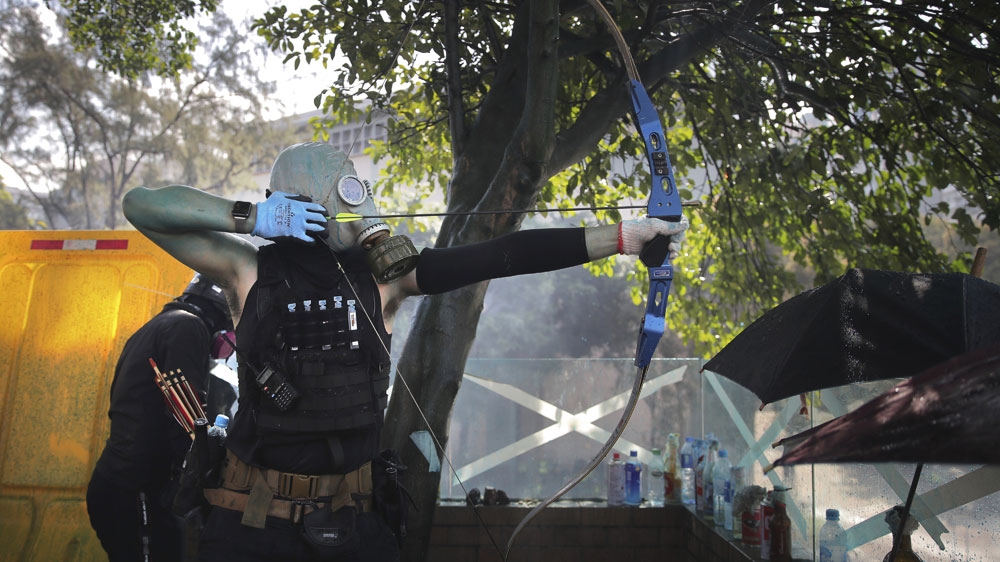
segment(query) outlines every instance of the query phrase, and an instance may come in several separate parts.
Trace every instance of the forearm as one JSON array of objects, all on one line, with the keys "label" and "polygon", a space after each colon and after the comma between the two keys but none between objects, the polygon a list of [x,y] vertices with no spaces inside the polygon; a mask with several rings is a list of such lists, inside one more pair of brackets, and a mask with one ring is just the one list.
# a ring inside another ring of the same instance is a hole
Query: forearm
[{"label": "forearm", "polygon": [[619,253],[619,224],[615,224],[592,227],[585,228],[585,237],[587,253],[591,261],[608,257]]},{"label": "forearm", "polygon": [[[173,234],[196,231],[237,232],[236,222],[231,213],[234,201],[185,186],[174,185],[156,189],[141,187],[128,191],[122,203],[124,215],[139,231]],[[256,206],[254,206],[246,225],[239,233],[247,233],[252,230],[256,219]]]},{"label": "forearm", "polygon": [[[416,271],[416,282],[422,294],[436,294],[490,279],[550,271],[582,264],[592,260],[589,250],[586,229],[580,228],[553,228],[519,231],[480,243],[448,248],[427,248],[421,252]],[[594,241],[603,247],[602,237]]]}]

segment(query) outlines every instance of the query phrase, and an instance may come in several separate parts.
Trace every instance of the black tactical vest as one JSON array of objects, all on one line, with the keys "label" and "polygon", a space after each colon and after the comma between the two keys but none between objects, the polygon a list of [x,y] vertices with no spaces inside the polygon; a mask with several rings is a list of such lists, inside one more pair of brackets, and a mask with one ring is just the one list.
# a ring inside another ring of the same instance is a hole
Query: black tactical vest
[{"label": "black tactical vest", "polygon": [[[376,445],[387,400],[390,362],[388,351],[390,336],[385,332],[378,289],[361,251],[338,254],[337,260],[324,245],[309,246],[293,243],[280,243],[258,248],[258,280],[249,293],[236,331],[239,356],[240,406],[231,433],[226,443],[241,457],[252,462],[254,450],[262,446],[314,442],[337,449],[339,436],[369,435],[363,442]],[[255,433],[255,445],[244,442]],[[362,457],[378,452],[366,451]],[[338,267],[338,258],[345,272]]]}]

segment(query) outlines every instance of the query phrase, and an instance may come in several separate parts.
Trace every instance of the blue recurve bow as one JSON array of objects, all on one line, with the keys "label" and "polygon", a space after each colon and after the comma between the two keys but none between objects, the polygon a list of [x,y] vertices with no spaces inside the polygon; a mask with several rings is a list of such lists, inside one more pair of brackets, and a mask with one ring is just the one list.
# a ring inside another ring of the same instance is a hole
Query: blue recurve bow
[{"label": "blue recurve bow", "polygon": [[[611,451],[623,432],[638,402],[652,357],[665,329],[665,311],[673,275],[673,267],[668,248],[669,239],[662,235],[649,242],[640,254],[640,259],[648,269],[650,288],[644,316],[640,326],[634,363],[637,369],[632,391],[619,422],[602,448],[581,472],[551,496],[534,507],[518,524],[509,538],[504,555],[506,561],[517,535],[540,511],[561,497],[590,474]],[[605,22],[614,37],[629,76],[628,89],[635,124],[643,138],[652,181],[647,209],[648,217],[674,222],[682,219],[682,205],[676,186],[662,125],[659,117],[638,75],[637,69],[619,28],[602,4],[597,0],[588,0]]]}]

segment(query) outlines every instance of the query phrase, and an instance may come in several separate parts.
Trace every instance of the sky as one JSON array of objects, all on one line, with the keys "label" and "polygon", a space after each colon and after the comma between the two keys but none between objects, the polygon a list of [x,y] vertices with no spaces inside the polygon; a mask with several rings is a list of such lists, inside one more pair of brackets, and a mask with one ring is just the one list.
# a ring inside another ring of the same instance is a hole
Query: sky
[{"label": "sky", "polygon": [[[296,71],[291,64],[283,65],[280,55],[273,54],[262,61],[261,70],[266,79],[275,81],[278,91],[278,95],[283,102],[285,115],[304,113],[314,111],[313,99],[328,84],[316,74],[323,68],[319,65],[301,65]],[[247,37],[256,38],[256,34],[249,31],[249,26],[253,19],[262,16],[271,6],[284,5],[292,12],[315,4],[317,0],[222,0],[219,7],[240,27],[247,30]],[[268,115],[275,118],[283,115]]]},{"label": "sky", "polygon": [[[281,102],[268,104],[264,112],[267,119],[276,119],[286,116],[311,112],[316,109],[313,100],[326,87],[330,85],[330,77],[321,64],[303,64],[296,70],[292,64],[282,64],[282,54],[271,53],[257,62],[263,79],[274,82],[277,90],[274,98]],[[260,45],[264,41],[250,30],[250,25],[255,18],[259,18],[270,8],[277,5],[285,5],[291,13],[316,4],[317,0],[221,0],[218,9],[224,11],[245,34],[249,42],[258,41]],[[6,185],[24,189],[24,184],[12,170],[0,160],[0,175]],[[38,6],[42,18],[50,25],[55,26],[55,15],[42,4]]]},{"label": "sky", "polygon": [[[277,94],[283,106],[271,105],[274,110],[265,116],[275,119],[283,116],[309,112],[314,110],[313,99],[327,84],[325,80],[316,75],[323,68],[319,65],[301,65],[296,72],[291,64],[283,65],[280,55],[272,54],[260,62],[261,72],[267,80],[274,81],[278,89]],[[315,0],[221,0],[220,7],[241,29],[245,29],[248,37],[252,40],[258,37],[248,30],[253,19],[262,15],[273,5],[285,4],[291,12],[315,4]],[[6,185],[24,189],[24,184],[16,174],[0,160],[0,175]],[[42,5],[40,9],[44,19],[51,25],[55,24],[55,16]]]}]

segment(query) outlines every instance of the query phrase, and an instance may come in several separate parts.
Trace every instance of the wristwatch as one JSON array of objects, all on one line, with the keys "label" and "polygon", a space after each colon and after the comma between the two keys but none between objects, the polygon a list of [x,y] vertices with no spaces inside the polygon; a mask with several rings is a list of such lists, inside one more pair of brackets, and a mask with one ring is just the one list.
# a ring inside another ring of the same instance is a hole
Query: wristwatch
[{"label": "wristwatch", "polygon": [[233,205],[231,213],[236,223],[236,233],[246,234],[248,231],[246,224],[249,218],[253,207],[252,203],[245,201],[236,201]]}]

